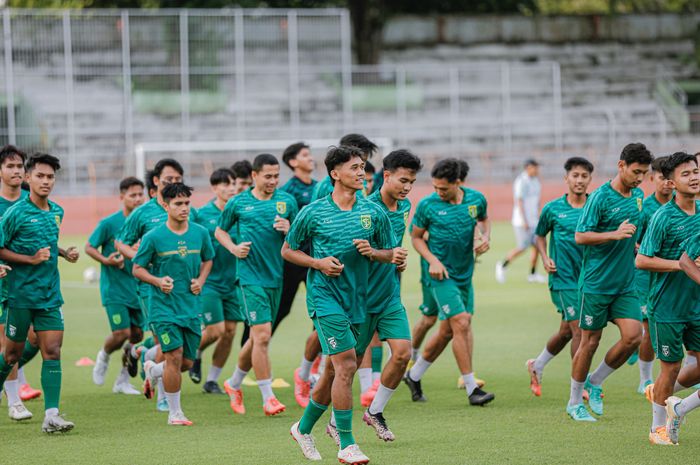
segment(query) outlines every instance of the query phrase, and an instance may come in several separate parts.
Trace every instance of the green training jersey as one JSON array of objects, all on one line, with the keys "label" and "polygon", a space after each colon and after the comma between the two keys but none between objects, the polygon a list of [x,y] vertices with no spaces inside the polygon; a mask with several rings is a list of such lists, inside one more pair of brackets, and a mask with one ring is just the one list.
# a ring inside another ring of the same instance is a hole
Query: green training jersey
[{"label": "green training jersey", "polygon": [[9,263],[12,268],[6,279],[8,286],[8,302],[10,308],[35,309],[59,308],[63,303],[60,287],[60,276],[58,270],[58,247],[59,231],[64,213],[62,207],[49,200],[48,210],[42,210],[26,197],[8,209],[3,216],[1,223],[4,235],[0,247],[22,255],[33,256],[40,248],[50,247],[50,259],[36,265]]},{"label": "green training jersey", "polygon": [[[584,246],[583,261],[579,287],[583,292],[608,295],[617,295],[635,290],[634,278],[635,274],[635,249],[637,237],[636,233],[632,238],[609,241],[599,245]],[[638,188],[632,188],[629,198],[624,196],[612,188],[610,180],[598,188],[589,196],[577,225],[576,232],[607,232],[616,231],[625,220],[636,226],[638,233],[641,220],[641,213],[643,202],[643,191]]]},{"label": "green training jersey", "polygon": [[[450,278],[460,284],[467,284],[472,279],[474,264],[474,254],[473,250],[474,236],[477,222],[487,219],[487,202],[484,196],[480,192],[467,188],[461,188],[464,196],[461,204],[454,204],[441,200],[439,196],[434,193],[423,199],[418,203],[412,224],[429,232],[428,248],[431,252],[446,268]],[[428,283],[435,281],[428,275]]]},{"label": "green training jersey", "polygon": [[181,234],[176,234],[164,223],[153,229],[144,236],[134,259],[134,263],[145,268],[151,266],[150,273],[158,278],[168,276],[173,279],[173,289],[167,295],[155,287],[151,290],[149,309],[149,323],[174,323],[186,327],[191,321],[199,318],[200,310],[200,298],[190,291],[191,281],[199,276],[201,264],[214,258],[214,251],[209,234],[205,228],[190,221],[187,231]]},{"label": "green training jersey", "polygon": [[298,208],[301,209],[307,205],[312,201],[312,197],[315,187],[318,183],[318,181],[312,179],[309,185],[296,176],[293,176],[288,182],[283,185],[280,189],[292,195],[296,200]]},{"label": "green training jersey", "polygon": [[334,314],[346,314],[352,323],[363,323],[366,317],[370,260],[358,252],[353,239],[364,239],[370,241],[377,249],[390,249],[394,240],[390,220],[384,212],[376,203],[361,199],[356,200],[350,211],[341,210],[333,200],[332,196],[327,196],[310,204],[302,210],[292,225],[286,240],[291,249],[298,250],[306,241],[311,240],[312,256],[317,259],[333,256],[345,266],[339,277],[328,277],[318,270],[309,268],[307,283],[307,308],[310,317],[322,317]]},{"label": "green training jersey", "polygon": [[[700,320],[700,287],[682,271],[660,273],[654,272],[650,273],[651,277],[649,296],[649,314],[655,322],[666,323],[686,322]],[[679,260],[684,250],[683,245],[700,231],[700,202],[696,202],[696,211],[695,215],[689,215],[678,206],[675,201],[671,201],[658,209],[649,222],[647,230],[639,250],[640,254],[650,257],[657,257],[670,260]]]},{"label": "green training jersey", "polygon": [[[116,267],[101,265],[100,284],[101,301],[104,306],[118,304],[133,308],[140,308],[136,293],[138,285],[131,274],[132,262],[125,258],[124,265],[121,269]],[[127,218],[121,209],[101,220],[89,238],[88,243],[93,247],[99,250],[102,256],[107,257],[117,251],[114,244],[116,236]]]},{"label": "green training jersey", "polygon": [[222,213],[216,204],[214,199],[198,210],[197,217],[195,221],[206,229],[209,233],[215,252],[212,269],[201,294],[207,295],[230,296],[236,292],[237,259],[234,255],[228,252],[216,239],[214,235]]},{"label": "green training jersey", "polygon": [[283,262],[280,251],[284,240],[284,234],[274,229],[273,225],[277,216],[288,219],[291,223],[299,212],[293,196],[278,189],[273,194],[269,200],[260,200],[255,197],[251,188],[228,201],[217,226],[226,231],[235,228],[237,238],[239,242],[252,242],[248,256],[238,261],[238,280],[241,285],[250,285],[273,288],[282,286]]},{"label": "green training jersey", "polygon": [[[643,200],[640,230],[637,241],[638,243],[642,242],[644,236],[651,218],[654,214],[662,205],[657,199],[655,193]],[[640,296],[645,296],[648,294],[650,286],[650,273],[645,270],[636,269],[635,274],[635,282],[636,288]],[[643,305],[646,301],[646,298],[643,303]]]},{"label": "green training jersey", "polygon": [[[0,196],[0,219],[1,221],[5,212],[12,206],[21,200],[25,199],[29,196],[29,192],[22,189],[20,192],[20,196],[17,200],[13,201],[8,200]],[[7,301],[8,297],[8,289],[6,280],[2,280],[0,283],[0,303]]]},{"label": "green training jersey", "polygon": [[549,290],[577,290],[583,255],[583,247],[576,244],[575,239],[576,226],[580,218],[583,208],[573,208],[567,199],[567,194],[546,204],[542,209],[536,230],[536,235],[543,237],[550,233],[549,246],[549,255],[557,267],[557,272],[549,275]]},{"label": "green training jersey", "polygon": [[[400,282],[396,265],[377,262],[372,262],[370,266],[368,292],[368,313],[379,313],[395,298],[400,298]],[[380,190],[369,196],[367,200],[373,202],[379,206],[387,216],[391,224],[392,234],[392,241],[391,248],[398,247],[402,245],[411,206],[410,200],[399,200],[396,211],[390,210],[382,200]],[[372,244],[373,247],[378,248],[376,244]]]}]

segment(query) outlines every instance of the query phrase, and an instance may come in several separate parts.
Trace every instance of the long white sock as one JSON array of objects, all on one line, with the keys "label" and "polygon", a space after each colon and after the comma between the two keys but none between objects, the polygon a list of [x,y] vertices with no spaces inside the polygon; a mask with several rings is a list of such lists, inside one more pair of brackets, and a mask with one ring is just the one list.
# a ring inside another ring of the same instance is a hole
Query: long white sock
[{"label": "long white sock", "polygon": [[356,371],[360,382],[361,393],[366,392],[372,385],[372,368],[360,368]]},{"label": "long white sock", "polygon": [[377,372],[373,371],[372,374],[372,384],[381,378],[381,372]]},{"label": "long white sock", "polygon": [[129,376],[128,371],[126,367],[122,367],[117,379],[114,384],[117,385],[128,382],[130,377]]},{"label": "long white sock", "polygon": [[583,389],[585,382],[579,382],[572,378],[570,388],[570,398],[567,406],[574,406],[583,403]]},{"label": "long white sock", "polygon": [[55,416],[59,414],[59,412],[58,408],[50,408],[45,410],[45,415],[46,417]]},{"label": "long white sock", "polygon": [[229,379],[229,384],[232,388],[237,390],[240,389],[243,380],[248,373],[247,371],[243,371],[237,366],[232,375]]},{"label": "long white sock", "polygon": [[335,418],[334,411],[332,408],[331,415],[329,422],[331,425],[335,427],[336,426],[336,422]]},{"label": "long white sock", "polygon": [[676,408],[676,413],[681,416],[685,416],[691,411],[699,407],[700,407],[700,391],[696,391],[691,395],[683,399],[680,404]]},{"label": "long white sock", "polygon": [[310,376],[311,369],[314,361],[310,361],[305,359],[305,357],[302,357],[300,367],[299,374],[299,378],[303,381],[308,381]]},{"label": "long white sock", "polygon": [[217,382],[221,373],[222,369],[222,367],[217,367],[213,365],[210,368],[207,378],[207,382],[208,382],[212,381]]},{"label": "long white sock", "polygon": [[152,367],[150,371],[151,375],[154,379],[158,379],[162,378],[164,369],[164,366],[165,362],[161,362],[156,364]]},{"label": "long white sock", "polygon": [[688,387],[681,385],[677,380],[674,385],[673,392],[674,393],[675,393],[688,389]]},{"label": "long white sock", "polygon": [[545,347],[539,356],[535,359],[535,363],[534,363],[536,371],[540,376],[547,363],[556,356],[552,354]]},{"label": "long white sock", "polygon": [[589,379],[590,383],[596,386],[600,386],[609,375],[613,373],[615,369],[607,365],[604,360],[603,360],[595,371],[591,374]]},{"label": "long white sock", "polygon": [[109,354],[108,354],[102,349],[101,348],[97,355],[98,360],[106,364],[110,363],[109,362]]},{"label": "long white sock", "polygon": [[178,392],[172,393],[164,392],[166,398],[168,402],[169,412],[170,415],[177,413],[181,411],[180,399],[180,395],[181,391],[176,391]]},{"label": "long white sock", "polygon": [[654,402],[652,405],[653,421],[652,419],[651,431],[654,432],[658,427],[665,426],[667,417],[666,412],[665,406],[660,405]]},{"label": "long white sock", "polygon": [[653,367],[653,361],[649,361],[649,362],[639,359],[638,363],[639,365],[640,378],[640,382],[643,383],[649,380],[653,380],[653,375],[652,371]]},{"label": "long white sock", "polygon": [[467,393],[469,397],[477,387],[477,386],[473,372],[466,374],[462,374],[462,378],[464,381],[465,386]]},{"label": "long white sock", "polygon": [[23,367],[22,367],[18,369],[18,375],[17,379],[19,383],[20,386],[27,384],[28,384],[25,376]]},{"label": "long white sock", "polygon": [[267,402],[268,399],[275,397],[271,385],[273,380],[269,379],[265,379],[263,380],[258,380],[257,383],[262,395],[263,403]]},{"label": "long white sock", "polygon": [[137,345],[133,344],[135,345],[131,345],[130,349],[130,353],[133,358],[139,358],[139,354],[137,351]]},{"label": "long white sock", "polygon": [[389,389],[381,383],[369,408],[369,412],[373,414],[380,413],[382,412],[395,391],[395,389]]},{"label": "long white sock", "polygon": [[164,386],[162,381],[162,377],[158,379],[156,392],[157,394],[157,402],[159,402],[165,397],[165,393]]},{"label": "long white sock", "polygon": [[420,354],[420,349],[411,348],[411,360],[415,362],[419,356]]},{"label": "long white sock", "polygon": [[427,361],[420,355],[409,372],[409,377],[415,381],[419,381],[427,370],[431,365],[432,363]]},{"label": "long white sock", "polygon": [[4,389],[7,396],[8,403],[10,406],[21,402],[19,394],[19,383],[17,379],[11,381],[7,380],[4,384]]},{"label": "long white sock", "polygon": [[155,361],[159,345],[155,345],[146,351],[144,358],[147,362],[147,360]]}]

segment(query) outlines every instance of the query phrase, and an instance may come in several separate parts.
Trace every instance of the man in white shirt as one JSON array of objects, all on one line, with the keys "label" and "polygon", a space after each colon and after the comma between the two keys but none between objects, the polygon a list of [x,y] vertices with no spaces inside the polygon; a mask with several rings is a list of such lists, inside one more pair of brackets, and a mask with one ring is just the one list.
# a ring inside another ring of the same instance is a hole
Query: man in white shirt
[{"label": "man in white shirt", "polygon": [[534,241],[535,231],[539,217],[541,190],[541,185],[538,178],[539,170],[539,163],[532,158],[525,161],[525,169],[515,180],[513,184],[514,202],[512,220],[517,246],[507,254],[506,258],[496,264],[496,280],[500,283],[506,283],[506,267],[516,258],[532,246],[532,251],[530,263],[530,273],[528,277],[528,282],[546,283],[546,278],[535,272],[538,254]]}]

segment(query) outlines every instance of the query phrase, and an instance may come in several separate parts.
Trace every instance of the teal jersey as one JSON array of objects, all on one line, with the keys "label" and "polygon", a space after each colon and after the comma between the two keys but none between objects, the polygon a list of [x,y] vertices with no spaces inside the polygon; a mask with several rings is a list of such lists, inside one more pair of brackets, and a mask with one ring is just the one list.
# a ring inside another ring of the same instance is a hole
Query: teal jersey
[{"label": "teal jersey", "polygon": [[214,199],[198,210],[196,222],[208,230],[215,252],[215,256],[213,260],[213,266],[202,292],[203,295],[209,295],[228,296],[236,293],[236,289],[237,261],[236,257],[223,247],[216,239],[214,235],[222,213],[216,204]]},{"label": "teal jersey", "polygon": [[292,195],[296,200],[298,208],[301,209],[311,202],[315,186],[318,184],[318,181],[312,179],[309,185],[294,175],[288,182],[283,185],[280,189]]},{"label": "teal jersey", "polygon": [[[651,218],[654,214],[662,205],[656,198],[655,193],[643,200],[640,230],[637,241],[638,243],[642,242],[644,236]],[[648,294],[650,287],[650,273],[645,270],[636,269],[635,274],[635,283],[637,291],[640,296],[645,296]]]},{"label": "teal jersey", "polygon": [[[462,188],[464,194],[463,201],[459,204],[454,204],[443,201],[438,195],[434,193],[423,199],[418,203],[412,224],[429,232],[428,248],[431,252],[446,268],[450,278],[460,284],[467,284],[472,279],[474,264],[474,254],[473,250],[474,236],[477,222],[487,219],[487,202],[483,194],[472,189]],[[428,283],[432,283],[433,279],[428,276]]]},{"label": "teal jersey", "polygon": [[291,249],[298,250],[307,241],[311,241],[312,256],[317,259],[333,256],[345,266],[339,277],[329,277],[315,269],[309,269],[307,283],[307,308],[310,317],[320,317],[336,314],[346,314],[352,323],[364,323],[367,311],[368,282],[371,263],[369,259],[358,252],[353,239],[364,239],[370,241],[377,249],[390,249],[394,240],[390,220],[378,205],[365,199],[357,199],[350,211],[341,210],[334,202],[332,196],[326,196],[310,204],[302,210],[292,225],[286,240]]},{"label": "teal jersey", "polygon": [[[101,301],[104,306],[118,304],[133,308],[140,308],[136,293],[138,285],[131,274],[132,262],[125,258],[123,268],[101,265],[100,284]],[[127,218],[121,209],[101,220],[88,239],[88,243],[93,247],[99,250],[102,256],[107,257],[117,251],[114,243],[116,236]]]},{"label": "teal jersey", "polygon": [[144,268],[151,266],[150,273],[158,278],[168,276],[173,279],[173,290],[167,294],[154,287],[151,291],[149,309],[149,322],[154,323],[173,323],[185,326],[200,317],[200,297],[190,291],[191,281],[199,276],[202,262],[212,260],[214,256],[214,251],[209,234],[205,228],[190,221],[187,231],[182,234],[176,234],[164,223],[148,232],[143,238],[133,262]]},{"label": "teal jersey", "polygon": [[580,218],[583,208],[573,208],[567,200],[567,194],[546,204],[541,212],[536,231],[536,235],[543,237],[550,233],[549,246],[549,255],[556,265],[557,272],[549,275],[549,289],[553,291],[578,289],[578,285],[583,255],[583,247],[576,244],[575,239],[576,226]]},{"label": "teal jersey", "polygon": [[49,200],[48,210],[42,210],[27,197],[16,203],[5,212],[1,223],[4,235],[0,247],[22,255],[33,256],[40,248],[50,247],[50,259],[36,265],[9,263],[12,268],[6,279],[8,286],[8,300],[10,308],[35,309],[59,308],[63,303],[60,287],[60,277],[58,269],[58,258],[59,250],[58,243],[60,226],[62,222],[64,213],[62,207]]},{"label": "teal jersey", "polygon": [[[635,249],[638,233],[631,238],[584,247],[583,260],[579,287],[583,292],[608,295],[618,295],[635,290],[634,278],[635,274]],[[616,231],[625,220],[636,226],[638,232],[641,223],[643,199],[643,191],[638,188],[633,188],[628,198],[613,189],[610,181],[597,188],[589,197],[577,225],[576,232],[607,232]]]},{"label": "teal jersey", "polygon": [[251,285],[271,288],[282,287],[283,261],[280,251],[284,241],[284,234],[274,229],[273,225],[277,216],[288,219],[291,223],[299,212],[293,196],[278,189],[273,194],[269,200],[259,200],[252,194],[253,187],[228,201],[217,226],[226,231],[235,228],[237,238],[239,242],[251,242],[250,251],[247,257],[238,261],[238,280],[241,285]]},{"label": "teal jersey", "polygon": [[[400,298],[400,283],[396,265],[377,262],[372,262],[370,265],[368,295],[368,313],[379,313],[395,298]],[[379,206],[387,216],[391,224],[392,236],[391,248],[398,247],[402,245],[411,206],[410,200],[400,200],[395,211],[389,210],[381,198],[381,193],[378,191],[369,196],[367,200],[373,202]],[[373,247],[378,248],[375,243]]]},{"label": "teal jersey", "polygon": [[[659,208],[650,221],[638,253],[650,257],[657,257],[669,260],[679,260],[684,250],[684,245],[695,236],[700,229],[700,202],[696,202],[696,211],[695,215],[689,215],[678,207],[675,201],[671,201]],[[648,311],[655,322],[664,323],[686,322],[700,320],[700,287],[683,272],[679,271],[662,273],[652,272],[651,277],[649,296],[650,307]]]},{"label": "teal jersey", "polygon": [[[28,197],[30,192],[22,189],[20,192],[20,197],[14,201],[10,201],[0,196],[0,221],[7,210],[18,202]],[[0,303],[7,301],[8,297],[7,281],[3,279],[0,283]]]}]

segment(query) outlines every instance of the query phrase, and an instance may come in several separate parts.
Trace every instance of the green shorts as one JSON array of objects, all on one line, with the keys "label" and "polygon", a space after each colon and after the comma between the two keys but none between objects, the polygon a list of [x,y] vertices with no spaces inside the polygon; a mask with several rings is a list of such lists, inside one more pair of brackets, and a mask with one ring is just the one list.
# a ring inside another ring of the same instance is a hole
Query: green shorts
[{"label": "green shorts", "polygon": [[11,308],[7,310],[7,317],[5,329],[5,333],[8,338],[15,342],[22,342],[26,341],[29,329],[33,325],[35,332],[46,331],[64,331],[64,322],[62,309],[59,307],[48,309],[13,309]]},{"label": "green shorts", "polygon": [[356,348],[360,325],[352,324],[346,315],[338,314],[333,314],[327,316],[317,317],[313,317],[312,321],[317,331],[323,354],[328,355],[332,355],[344,352]]},{"label": "green shorts", "polygon": [[191,360],[195,360],[197,351],[199,347],[201,339],[201,326],[199,320],[193,320],[190,324],[184,326],[174,323],[152,323],[151,328],[154,334],[156,334],[161,347],[162,352],[166,353],[183,347],[183,357]]},{"label": "green shorts", "polygon": [[648,312],[648,293],[644,293],[639,291],[637,291],[637,295],[640,303],[640,310],[642,315],[642,319],[644,320],[648,320],[649,319]]},{"label": "green shorts", "polygon": [[432,293],[438,309],[438,314],[439,320],[445,320],[465,312],[473,316],[474,310],[474,304],[473,287],[471,283],[463,285],[459,285],[454,281],[450,279],[432,283],[431,286]]},{"label": "green shorts", "polygon": [[225,321],[246,321],[246,317],[240,305],[240,300],[237,298],[238,290],[233,298],[229,296],[224,297],[216,294],[202,295],[202,321],[205,326],[213,325]]},{"label": "green shorts", "polygon": [[665,362],[679,362],[684,358],[685,354],[683,348],[684,347],[689,351],[700,351],[700,321],[696,321],[679,323],[661,323],[649,320],[650,337],[654,351],[658,359]]},{"label": "green shorts", "polygon": [[268,288],[259,286],[245,285],[240,286],[241,292],[241,299],[246,317],[249,326],[259,325],[274,322],[278,312],[281,295],[281,288]]},{"label": "green shorts", "polygon": [[438,315],[438,310],[437,305],[433,296],[431,286],[421,283],[422,293],[423,299],[419,309],[423,315],[430,317]]},{"label": "green shorts", "polygon": [[576,321],[580,319],[580,312],[581,308],[579,294],[578,290],[551,290],[550,295],[551,299],[557,310],[561,315],[563,320],[568,322],[571,321]]},{"label": "green shorts", "polygon": [[144,316],[145,320],[148,320],[149,312],[149,310],[150,296],[143,297],[139,295],[138,299],[140,308],[141,308],[142,313]]},{"label": "green shorts", "polygon": [[384,341],[388,339],[400,339],[411,340],[411,334],[406,311],[400,300],[389,305],[383,310],[377,313],[368,313],[366,319],[365,323],[359,325],[359,334],[356,349],[358,355],[364,354],[372,339],[375,332],[377,332],[380,340]]},{"label": "green shorts", "polygon": [[7,317],[7,311],[5,310],[6,304],[6,302],[2,302],[1,304],[0,302],[0,325],[4,325],[6,321]]},{"label": "green shorts", "polygon": [[641,321],[642,317],[638,298],[636,292],[629,292],[618,295],[594,294],[581,292],[581,313],[579,321],[579,325],[582,330],[600,330],[607,326],[608,321],[612,321],[616,319],[630,319]]},{"label": "green shorts", "polygon": [[131,327],[136,327],[144,329],[146,325],[145,317],[141,308],[128,307],[128,306],[120,304],[113,304],[105,306],[105,308],[109,321],[110,327],[113,332],[118,330],[127,329]]}]

